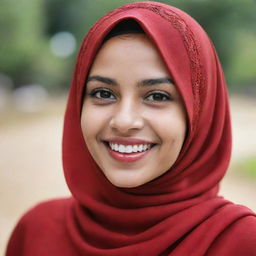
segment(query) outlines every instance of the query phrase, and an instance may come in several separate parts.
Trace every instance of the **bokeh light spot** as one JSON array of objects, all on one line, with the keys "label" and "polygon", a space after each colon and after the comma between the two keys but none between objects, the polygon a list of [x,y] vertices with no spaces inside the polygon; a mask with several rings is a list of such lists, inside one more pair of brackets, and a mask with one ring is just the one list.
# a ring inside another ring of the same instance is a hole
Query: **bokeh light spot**
[{"label": "bokeh light spot", "polygon": [[76,46],[76,40],[72,33],[63,31],[61,32],[59,32],[52,36],[52,37],[50,40],[50,47],[53,54],[59,57],[67,57],[73,54],[75,50]]}]

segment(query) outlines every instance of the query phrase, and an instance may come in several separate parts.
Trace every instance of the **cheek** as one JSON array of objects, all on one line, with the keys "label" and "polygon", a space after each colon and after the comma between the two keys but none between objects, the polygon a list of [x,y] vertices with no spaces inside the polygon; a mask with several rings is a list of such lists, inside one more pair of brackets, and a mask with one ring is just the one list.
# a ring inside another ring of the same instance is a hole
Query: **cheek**
[{"label": "cheek", "polygon": [[83,106],[81,118],[81,126],[84,138],[85,138],[86,142],[89,140],[93,140],[97,138],[97,135],[105,129],[107,125],[108,121],[108,113],[101,108],[98,108],[89,104]]},{"label": "cheek", "polygon": [[84,138],[85,138],[86,141],[86,143],[89,138],[91,139],[94,135],[94,132],[96,132],[95,128],[98,127],[99,120],[96,116],[94,112],[95,111],[91,111],[90,108],[85,105],[84,105],[82,110],[81,121],[81,126]]},{"label": "cheek", "polygon": [[162,142],[162,143],[166,143],[166,142],[170,145],[174,143],[178,145],[183,144],[185,138],[187,126],[186,121],[185,114],[182,110],[178,108],[179,109],[174,109],[163,112],[161,114],[155,115],[154,114],[154,118],[151,118],[151,124],[157,134]]}]

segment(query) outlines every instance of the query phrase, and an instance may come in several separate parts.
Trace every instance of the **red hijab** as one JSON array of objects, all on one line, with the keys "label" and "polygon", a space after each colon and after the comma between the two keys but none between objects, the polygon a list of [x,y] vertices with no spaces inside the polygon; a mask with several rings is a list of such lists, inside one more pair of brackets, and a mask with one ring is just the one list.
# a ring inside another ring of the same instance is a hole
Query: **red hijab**
[{"label": "red hijab", "polygon": [[[123,6],[105,15],[92,27],[83,42],[78,57],[65,117],[63,140],[63,163],[66,180],[74,198],[58,211],[63,216],[64,230],[57,243],[63,250],[60,255],[127,256],[142,255],[148,256],[165,255],[181,256],[190,255],[256,255],[252,253],[256,248],[255,240],[250,240],[245,230],[249,223],[252,227],[256,236],[256,221],[254,213],[245,207],[238,206],[218,196],[219,183],[225,174],[229,164],[231,149],[231,131],[229,105],[225,81],[220,63],[210,40],[199,24],[183,11],[167,5],[155,2],[139,2]],[[142,28],[156,46],[177,86],[183,100],[187,113],[188,134],[179,157],[172,168],[159,178],[135,188],[118,188],[110,183],[96,164],[88,150],[82,135],[80,119],[85,81],[90,68],[104,38],[123,19],[134,19]],[[48,233],[49,239],[56,240],[53,233]],[[242,246],[235,240],[243,242]],[[48,252],[48,256],[55,255]]]}]

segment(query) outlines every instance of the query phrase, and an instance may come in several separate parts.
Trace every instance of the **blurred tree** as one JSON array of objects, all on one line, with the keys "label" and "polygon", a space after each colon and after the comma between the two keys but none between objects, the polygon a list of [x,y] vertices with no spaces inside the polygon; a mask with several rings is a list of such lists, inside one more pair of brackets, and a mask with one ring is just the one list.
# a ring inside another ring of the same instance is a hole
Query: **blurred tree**
[{"label": "blurred tree", "polygon": [[[86,0],[78,0],[74,1],[66,0],[30,0],[10,1],[1,1],[0,16],[1,31],[0,50],[0,71],[10,76],[14,79],[16,86],[21,84],[34,82],[39,83],[49,88],[60,88],[68,86],[71,78],[76,52],[71,56],[62,59],[54,55],[50,50],[49,43],[52,36],[61,31],[67,31],[75,35],[79,45],[89,28],[103,15],[116,7],[129,2],[135,2],[135,0],[96,0],[92,1]],[[256,59],[256,14],[256,0],[250,0],[164,0],[159,1],[182,9],[187,12],[201,24],[210,36],[216,47],[225,71],[229,84],[256,83],[256,73],[254,70]]]},{"label": "blurred tree", "polygon": [[49,39],[45,33],[46,23],[45,9],[43,4],[44,0],[37,0],[33,1],[29,0],[23,0],[15,2],[13,1],[2,1],[0,11],[0,31],[1,35],[0,46],[0,73],[4,73],[12,78],[14,82],[14,87],[18,87],[25,84],[38,83],[50,89],[57,89],[66,85],[67,85],[67,77],[64,75],[70,63],[66,60],[62,60],[53,55],[50,51],[49,44]]},{"label": "blurred tree", "polygon": [[38,56],[43,46],[43,40],[42,31],[43,23],[42,4],[42,0],[31,1],[29,0],[23,0],[19,1],[2,1],[0,11],[0,22],[1,26],[0,30],[1,34],[0,47],[0,71],[10,76],[15,82],[15,84],[20,84],[30,82],[34,79],[31,76],[33,68],[33,64],[37,61],[40,61]]}]

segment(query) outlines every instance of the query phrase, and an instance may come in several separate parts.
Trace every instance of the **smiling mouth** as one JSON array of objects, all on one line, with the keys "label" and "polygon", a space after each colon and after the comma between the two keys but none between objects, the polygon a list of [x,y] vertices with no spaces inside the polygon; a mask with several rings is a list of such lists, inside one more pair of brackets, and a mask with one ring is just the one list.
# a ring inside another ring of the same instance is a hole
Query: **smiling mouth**
[{"label": "smiling mouth", "polygon": [[151,151],[149,150],[157,144],[147,144],[149,143],[143,144],[127,145],[109,142],[108,141],[104,141],[104,142],[111,157],[118,161],[125,162],[133,162],[139,160],[149,153]]},{"label": "smiling mouth", "polygon": [[116,152],[122,153],[125,154],[129,154],[133,153],[144,152],[152,148],[155,144],[143,144],[129,145],[117,144],[119,143],[106,142],[107,146],[112,150]]}]

